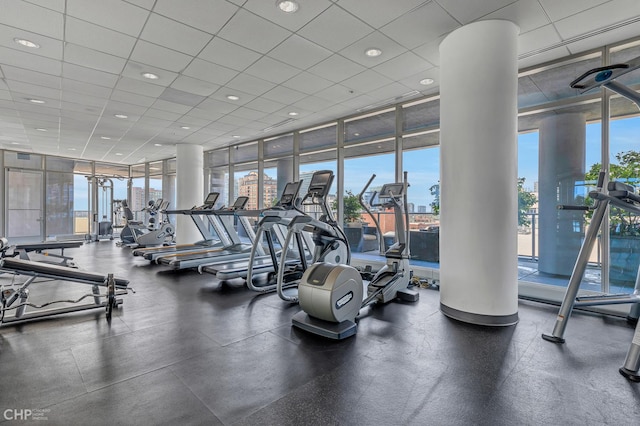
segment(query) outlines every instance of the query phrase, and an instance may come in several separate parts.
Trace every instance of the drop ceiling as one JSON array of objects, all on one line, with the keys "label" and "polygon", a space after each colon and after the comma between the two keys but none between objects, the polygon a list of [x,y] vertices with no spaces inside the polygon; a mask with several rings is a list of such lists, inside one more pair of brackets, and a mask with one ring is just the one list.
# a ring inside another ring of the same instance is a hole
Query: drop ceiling
[{"label": "drop ceiling", "polygon": [[[519,25],[519,65],[520,69],[640,35],[640,2],[636,0],[430,0],[298,0],[299,10],[291,15],[279,11],[274,0],[3,0],[0,4],[0,148],[126,164],[174,157],[176,144],[198,144],[208,150],[318,124],[380,106],[439,92],[439,44],[449,32],[477,20],[508,19]],[[383,51],[378,57],[365,56],[365,50],[374,47]],[[28,40],[40,46],[35,49],[18,44],[15,39]],[[421,85],[421,79],[434,79],[432,85]],[[143,78],[144,73],[153,73],[158,79]]]}]

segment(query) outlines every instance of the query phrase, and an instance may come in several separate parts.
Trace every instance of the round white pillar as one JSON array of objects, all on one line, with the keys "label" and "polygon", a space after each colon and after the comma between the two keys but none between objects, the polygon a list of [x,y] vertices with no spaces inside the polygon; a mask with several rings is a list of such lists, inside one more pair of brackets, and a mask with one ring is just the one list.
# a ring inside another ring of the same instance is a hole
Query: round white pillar
[{"label": "round white pillar", "polygon": [[284,158],[277,161],[277,196],[279,197],[282,193],[287,183],[293,181],[293,158]]},{"label": "round white pillar", "polygon": [[518,27],[510,21],[491,20],[472,23],[453,32],[440,44],[441,73],[440,109],[441,117],[440,154],[441,166],[440,291],[441,311],[449,317],[474,324],[499,326],[512,325],[518,321],[517,254],[517,45]]},{"label": "round white pillar", "polygon": [[[177,150],[176,163],[176,196],[178,209],[188,209],[196,205],[201,205],[203,201],[203,191],[204,179],[203,164],[204,158],[202,146],[189,144],[179,144],[175,146]],[[186,244],[201,240],[202,236],[194,224],[190,217],[183,215],[177,215],[176,222],[176,244]]]},{"label": "round white pillar", "polygon": [[575,195],[576,182],[584,180],[585,168],[586,119],[583,113],[565,113],[544,118],[541,122],[539,137],[539,209],[539,257],[538,268],[540,272],[566,276],[571,275],[576,260],[584,237],[584,211],[566,210],[557,210],[559,204],[576,205]]}]

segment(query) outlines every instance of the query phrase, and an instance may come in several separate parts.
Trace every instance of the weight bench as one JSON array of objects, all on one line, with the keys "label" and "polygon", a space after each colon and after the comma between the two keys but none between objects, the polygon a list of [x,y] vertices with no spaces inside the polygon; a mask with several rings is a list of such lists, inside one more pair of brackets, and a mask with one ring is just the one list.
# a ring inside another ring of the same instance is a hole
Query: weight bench
[{"label": "weight bench", "polygon": [[[31,260],[28,253],[32,252],[53,258],[60,259],[59,261],[50,261],[42,259],[38,261],[49,263],[75,267],[75,263],[73,262],[73,258],[69,256],[65,256],[64,251],[66,249],[82,247],[83,243],[82,241],[66,241],[62,242],[56,241],[51,241],[47,242],[19,244],[14,246],[14,251],[20,259],[27,260]],[[52,250],[60,250],[60,254],[51,253]]]},{"label": "weight bench", "polygon": [[[111,320],[113,309],[118,307],[123,301],[115,296],[127,294],[128,280],[114,278],[112,274],[103,274],[84,271],[61,266],[8,257],[0,259],[0,271],[9,273],[19,276],[25,276],[29,277],[25,282],[15,285],[19,288],[13,289],[14,285],[8,286],[3,286],[0,295],[0,324],[7,323],[22,322],[55,315],[97,308],[105,308],[107,321]],[[38,305],[27,302],[29,294],[29,287],[37,278],[74,282],[92,285],[92,294],[87,294],[76,300],[57,300]],[[27,305],[39,310],[54,303],[78,303],[86,297],[93,297],[94,303],[67,307],[56,309],[45,309],[35,312],[26,313]],[[10,310],[15,310],[15,316],[5,319],[5,313]],[[100,291],[100,287],[106,287],[107,291],[104,295]]]}]

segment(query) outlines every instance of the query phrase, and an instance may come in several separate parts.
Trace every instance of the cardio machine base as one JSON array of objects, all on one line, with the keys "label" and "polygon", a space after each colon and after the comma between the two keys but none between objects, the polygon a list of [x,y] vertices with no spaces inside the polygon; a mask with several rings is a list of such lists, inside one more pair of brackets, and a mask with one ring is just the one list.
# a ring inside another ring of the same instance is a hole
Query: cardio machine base
[{"label": "cardio machine base", "polygon": [[620,374],[629,380],[635,382],[640,382],[640,376],[637,371],[632,371],[624,367],[620,367],[619,370]]},{"label": "cardio machine base", "polygon": [[343,340],[356,334],[357,330],[357,325],[354,321],[347,320],[337,323],[326,321],[309,316],[306,312],[300,311],[292,317],[292,324],[293,326],[314,334],[334,340]]}]

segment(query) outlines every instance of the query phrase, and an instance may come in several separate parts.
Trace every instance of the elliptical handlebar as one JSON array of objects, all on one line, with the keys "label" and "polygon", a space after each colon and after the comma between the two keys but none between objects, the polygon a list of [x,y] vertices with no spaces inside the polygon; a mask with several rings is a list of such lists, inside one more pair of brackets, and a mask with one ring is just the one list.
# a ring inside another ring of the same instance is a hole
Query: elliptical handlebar
[{"label": "elliptical handlebar", "polygon": [[[378,240],[379,246],[379,253],[383,255],[385,251],[384,246],[384,242],[381,228],[379,222],[372,212],[370,208],[368,203],[365,203],[363,198],[364,194],[371,184],[376,177],[376,174],[374,173],[366,184],[362,190],[358,195],[358,200],[361,205],[367,213],[372,219],[377,230],[379,236]],[[377,191],[373,193],[372,200],[375,196]]]}]

